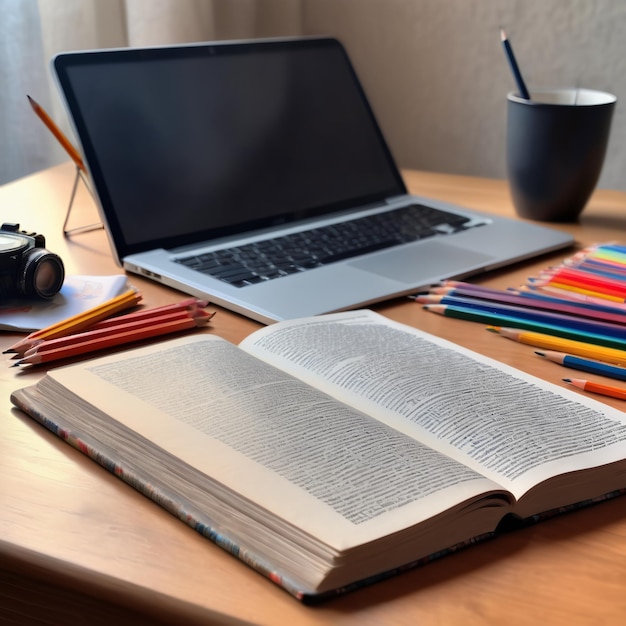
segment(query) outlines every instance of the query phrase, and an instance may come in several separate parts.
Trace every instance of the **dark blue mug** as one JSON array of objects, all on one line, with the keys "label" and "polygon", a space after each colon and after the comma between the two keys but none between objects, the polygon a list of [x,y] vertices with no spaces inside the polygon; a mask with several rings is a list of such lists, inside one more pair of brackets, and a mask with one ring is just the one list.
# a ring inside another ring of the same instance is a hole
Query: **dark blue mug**
[{"label": "dark blue mug", "polygon": [[612,118],[617,98],[609,93],[585,89],[553,89],[530,92],[530,99],[525,99],[512,92],[508,94],[507,127],[507,173],[512,200],[519,216],[534,220],[556,222],[571,222],[577,219],[587,203],[598,181],[603,165],[609,138]]}]

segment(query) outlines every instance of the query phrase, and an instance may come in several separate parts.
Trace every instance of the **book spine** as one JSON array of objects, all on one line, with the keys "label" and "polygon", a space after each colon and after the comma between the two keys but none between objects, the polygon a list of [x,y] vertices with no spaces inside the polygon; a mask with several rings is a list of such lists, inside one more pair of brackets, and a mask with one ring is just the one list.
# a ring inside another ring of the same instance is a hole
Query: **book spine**
[{"label": "book spine", "polygon": [[47,429],[74,448],[160,506],[168,512],[223,549],[301,601],[308,597],[314,597],[318,594],[305,591],[279,572],[262,558],[243,547],[222,533],[217,531],[211,521],[192,509],[189,505],[178,499],[165,488],[152,480],[126,468],[114,460],[112,453],[97,448],[85,438],[81,437],[47,417],[19,390],[11,394],[11,402]]}]

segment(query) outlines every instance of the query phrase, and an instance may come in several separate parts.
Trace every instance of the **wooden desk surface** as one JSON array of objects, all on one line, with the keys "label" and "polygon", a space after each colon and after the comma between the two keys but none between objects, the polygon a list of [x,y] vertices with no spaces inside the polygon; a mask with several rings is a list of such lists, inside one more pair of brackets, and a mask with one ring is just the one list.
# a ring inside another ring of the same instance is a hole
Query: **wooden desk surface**
[{"label": "wooden desk surface", "polygon": [[[302,606],[287,594],[203,538],[39,426],[11,409],[9,394],[14,389],[34,381],[41,372],[20,372],[0,363],[0,623],[28,623],[38,617],[44,623],[107,623],[123,614],[137,624],[171,621],[180,624],[249,622],[263,624],[362,624],[615,623],[626,615],[626,498],[621,498],[505,535],[408,573],[313,608]],[[46,234],[47,248],[61,255],[70,274],[107,274],[120,272],[113,262],[103,230],[63,238],[61,231],[74,170],[68,163],[0,187],[0,219]],[[534,355],[533,350],[486,332],[482,325],[439,317],[404,299],[373,307],[389,317],[421,328],[556,382],[564,371]],[[406,180],[412,192],[506,215],[513,215],[505,182],[407,171]],[[574,234],[579,245],[608,240],[626,241],[626,193],[597,191],[578,224],[558,226]],[[571,249],[481,277],[480,282],[502,288],[517,285],[526,277],[571,253]],[[254,322],[220,309],[209,330],[236,343],[259,325]],[[154,306],[181,298],[181,294],[133,276],[131,281],[143,292],[145,305]],[[97,219],[92,199],[81,189],[70,225],[81,225]],[[12,344],[17,335],[0,334],[0,349]]]}]

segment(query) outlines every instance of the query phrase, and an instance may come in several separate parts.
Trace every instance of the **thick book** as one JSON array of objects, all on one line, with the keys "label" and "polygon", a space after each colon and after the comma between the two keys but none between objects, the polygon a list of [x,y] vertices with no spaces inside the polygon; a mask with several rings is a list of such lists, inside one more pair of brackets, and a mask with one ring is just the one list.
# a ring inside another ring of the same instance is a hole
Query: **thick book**
[{"label": "thick book", "polygon": [[526,520],[621,493],[626,484],[626,416],[618,410],[367,310],[282,322],[258,330],[237,346],[209,334],[180,338],[50,371],[35,385],[13,392],[12,403],[183,521],[302,600],[315,600],[363,585],[492,535],[504,519]]}]

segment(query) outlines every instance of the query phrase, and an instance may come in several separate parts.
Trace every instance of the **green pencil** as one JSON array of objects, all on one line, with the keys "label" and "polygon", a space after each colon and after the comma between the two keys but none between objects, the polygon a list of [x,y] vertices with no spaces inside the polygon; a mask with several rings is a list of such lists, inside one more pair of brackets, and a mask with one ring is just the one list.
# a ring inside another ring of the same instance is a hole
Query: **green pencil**
[{"label": "green pencil", "polygon": [[451,305],[427,304],[423,308],[432,312],[449,317],[491,325],[522,329],[554,336],[622,350],[626,350],[626,339],[622,339],[558,326],[514,317]]}]

